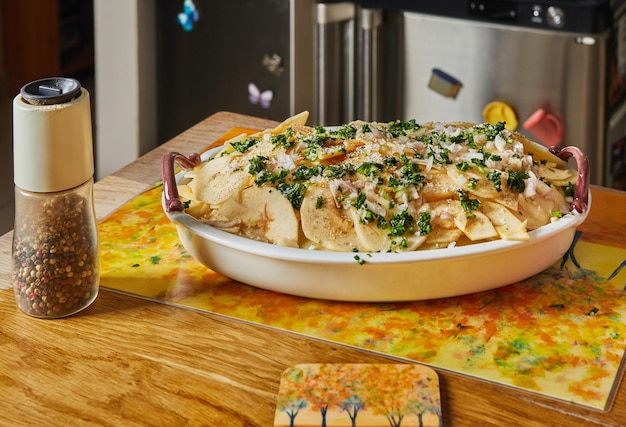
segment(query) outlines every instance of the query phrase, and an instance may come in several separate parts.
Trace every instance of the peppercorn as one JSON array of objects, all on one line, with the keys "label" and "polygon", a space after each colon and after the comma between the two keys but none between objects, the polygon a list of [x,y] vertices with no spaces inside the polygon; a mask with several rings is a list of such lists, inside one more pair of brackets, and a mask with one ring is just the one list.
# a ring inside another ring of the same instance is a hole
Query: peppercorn
[{"label": "peppercorn", "polygon": [[28,208],[16,213],[16,225],[13,236],[13,263],[14,289],[18,307],[27,314],[38,317],[62,317],[78,312],[90,304],[97,296],[99,284],[99,259],[97,233],[91,202],[81,194],[70,192],[57,194],[51,197],[32,196]]}]

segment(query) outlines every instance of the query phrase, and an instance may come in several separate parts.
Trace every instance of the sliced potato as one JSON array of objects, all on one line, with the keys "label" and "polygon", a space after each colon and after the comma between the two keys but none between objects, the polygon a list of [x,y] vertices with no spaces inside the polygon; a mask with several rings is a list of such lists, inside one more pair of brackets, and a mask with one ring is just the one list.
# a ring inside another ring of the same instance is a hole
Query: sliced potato
[{"label": "sliced potato", "polygon": [[527,226],[528,230],[533,230],[541,226],[546,224],[550,221],[551,213],[551,207],[547,206],[547,203],[538,203],[536,200],[525,197],[522,193],[518,197],[518,210],[517,212],[521,219],[527,221]]},{"label": "sliced potato", "polygon": [[434,226],[431,233],[427,237],[424,243],[426,246],[433,247],[448,247],[451,243],[456,242],[463,234],[461,230],[454,228],[445,228],[437,226]]},{"label": "sliced potato", "polygon": [[521,193],[518,198],[519,205],[518,206],[517,214],[528,221],[527,228],[531,230],[538,228],[550,222],[553,212],[557,211],[564,212],[568,211],[569,206],[565,199],[563,192],[559,187],[553,185],[544,187],[548,190],[544,195],[538,193],[531,198],[527,197]]},{"label": "sliced potato", "polygon": [[308,119],[309,115],[309,111],[303,111],[288,118],[274,128],[269,130],[273,134],[279,134],[285,132],[289,127],[298,126],[304,126]]},{"label": "sliced potato", "polygon": [[488,201],[483,201],[481,204],[481,210],[491,222],[500,237],[505,240],[528,240],[529,236],[526,229],[526,221],[522,221],[515,216],[511,211],[501,204]]},{"label": "sliced potato", "polygon": [[492,181],[488,180],[484,174],[480,174],[472,171],[461,171],[455,165],[450,165],[447,169],[448,176],[457,184],[457,187],[468,191],[473,195],[480,198],[486,198],[493,199],[501,197],[502,191],[498,192]]},{"label": "sliced potato", "polygon": [[457,201],[447,199],[434,202],[431,202],[424,206],[424,209],[429,211],[431,216],[431,225],[438,228],[447,229],[451,229],[455,227],[455,217],[460,206]]},{"label": "sliced potato", "polygon": [[546,162],[554,164],[561,169],[567,169],[568,165],[567,162],[561,159],[557,156],[551,153],[548,148],[542,145],[533,142],[528,139],[519,133],[515,133],[516,139],[522,143],[524,147],[524,152],[532,155],[535,162],[539,163]]},{"label": "sliced potato", "polygon": [[377,252],[378,251],[387,251],[390,249],[391,241],[387,233],[384,231],[376,227],[375,223],[364,223],[361,221],[361,217],[356,209],[348,209],[352,219],[355,231],[358,237],[359,243],[356,247],[361,251]]},{"label": "sliced potato", "polygon": [[197,199],[192,189],[189,185],[178,185],[177,188],[180,200],[185,200],[196,201]]},{"label": "sliced potato", "polygon": [[189,185],[178,185],[177,188],[179,195],[180,200],[184,201],[188,203],[187,207],[185,209],[187,213],[195,217],[202,217],[210,214],[211,208],[207,203],[197,200],[195,195],[193,191]]},{"label": "sliced potato", "polygon": [[575,184],[577,177],[576,172],[572,170],[559,168],[552,164],[537,164],[533,165],[532,169],[537,177],[543,178],[548,181],[557,186],[566,186],[570,183]]},{"label": "sliced potato", "polygon": [[490,200],[503,206],[515,212],[518,208],[518,194],[512,191],[508,190],[501,193],[499,197],[495,198],[491,198]]},{"label": "sliced potato", "polygon": [[247,171],[240,167],[236,167],[236,161],[241,156],[230,155],[216,158],[200,166],[196,172],[195,178],[188,184],[197,200],[213,205],[217,205],[231,198],[238,200],[240,191],[252,185],[253,178]]},{"label": "sliced potato", "polygon": [[291,203],[276,189],[253,186],[242,191],[240,201],[233,198],[227,200],[216,209],[218,215],[227,218],[238,218],[241,222],[242,232],[252,238],[268,241],[281,246],[298,247],[299,223]]},{"label": "sliced potato", "polygon": [[360,240],[349,212],[337,207],[328,186],[313,185],[307,190],[300,209],[300,218],[303,232],[305,237],[323,248],[339,251],[351,251],[359,246]]},{"label": "sliced potato", "polygon": [[421,194],[425,201],[431,201],[451,198],[455,193],[459,186],[448,174],[436,172],[431,174],[430,182],[423,187]]},{"label": "sliced potato", "polygon": [[468,213],[464,212],[458,214],[455,218],[455,224],[470,240],[477,241],[491,239],[498,237],[498,234],[488,217],[479,211],[473,211]]},{"label": "sliced potato", "polygon": [[465,212],[459,200],[446,200],[431,205],[431,222],[440,227],[452,229],[455,227],[473,241],[488,239],[497,237],[497,232],[487,217],[479,211]]}]

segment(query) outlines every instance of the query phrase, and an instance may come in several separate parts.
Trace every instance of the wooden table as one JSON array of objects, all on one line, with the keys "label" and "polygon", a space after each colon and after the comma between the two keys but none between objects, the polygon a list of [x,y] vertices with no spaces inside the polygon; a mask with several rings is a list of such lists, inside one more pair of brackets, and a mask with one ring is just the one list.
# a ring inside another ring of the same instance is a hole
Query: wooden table
[{"label": "wooden table", "polygon": [[[0,425],[56,425],[130,426],[141,425],[272,426],[276,399],[282,370],[299,363],[369,363],[392,362],[393,358],[214,315],[174,307],[102,289],[95,303],[78,315],[58,320],[40,320],[22,314],[16,307],[10,279],[11,232],[0,238],[0,395],[2,402]],[[452,426],[503,425],[545,426],[618,425],[626,424],[626,386],[623,379],[611,411],[603,412],[438,369],[440,375],[444,424]],[[232,127],[268,128],[274,124],[266,120],[223,112],[214,115],[95,185],[96,208],[99,219],[160,179],[162,155],[170,151],[188,153],[201,150]],[[605,228],[626,226],[623,210],[592,209],[588,223],[603,223]],[[593,188],[594,201],[608,197],[626,207],[626,194],[601,188]]]}]

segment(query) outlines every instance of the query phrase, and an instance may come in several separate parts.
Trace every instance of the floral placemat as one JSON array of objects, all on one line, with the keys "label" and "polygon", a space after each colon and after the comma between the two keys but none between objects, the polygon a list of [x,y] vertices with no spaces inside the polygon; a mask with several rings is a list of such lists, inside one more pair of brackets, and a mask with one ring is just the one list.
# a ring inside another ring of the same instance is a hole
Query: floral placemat
[{"label": "floral placemat", "polygon": [[[181,244],[175,227],[161,209],[161,184],[134,198],[99,224],[101,244],[101,286],[126,293],[184,307],[205,311],[386,354],[536,392],[601,410],[609,409],[613,391],[619,382],[626,341],[626,267],[626,244],[615,246],[595,243],[582,233],[562,261],[532,278],[494,290],[465,296],[427,301],[375,304],[322,301],[275,293],[241,284],[207,269],[190,256]],[[626,229],[623,236],[611,236],[613,242],[626,242]],[[602,235],[597,229],[591,236]]]}]

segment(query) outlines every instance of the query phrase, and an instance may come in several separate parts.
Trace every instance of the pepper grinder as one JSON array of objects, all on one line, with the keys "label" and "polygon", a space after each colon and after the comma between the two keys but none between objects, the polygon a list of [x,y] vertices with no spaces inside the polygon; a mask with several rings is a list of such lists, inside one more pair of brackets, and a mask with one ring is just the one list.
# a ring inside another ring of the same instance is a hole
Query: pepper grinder
[{"label": "pepper grinder", "polygon": [[90,100],[89,92],[76,80],[62,77],[38,80],[24,85],[13,101],[15,216],[12,249],[13,284],[17,305],[26,314],[41,318],[58,318],[68,316],[83,310],[96,299],[99,288],[99,251],[95,211],[93,201],[93,182],[94,168]]}]

